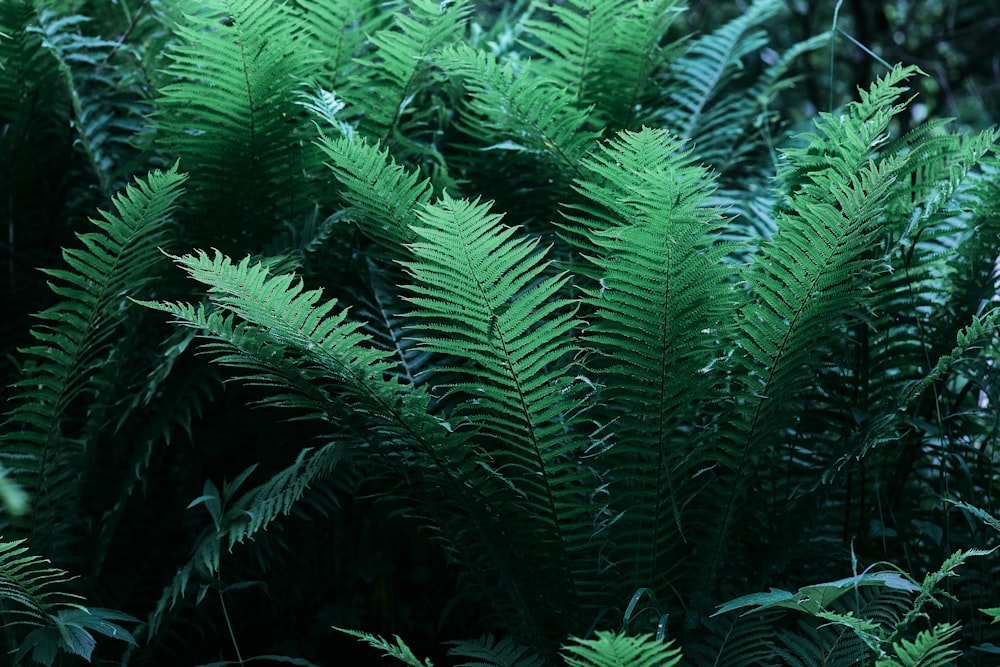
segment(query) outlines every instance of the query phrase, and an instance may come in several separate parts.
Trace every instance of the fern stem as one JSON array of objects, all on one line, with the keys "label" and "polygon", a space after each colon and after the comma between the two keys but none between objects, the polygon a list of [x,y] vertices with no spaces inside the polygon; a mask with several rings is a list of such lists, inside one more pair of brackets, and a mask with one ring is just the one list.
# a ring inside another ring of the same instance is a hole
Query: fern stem
[{"label": "fern stem", "polygon": [[835,61],[836,39],[836,35],[838,31],[839,12],[844,0],[838,0],[834,10],[831,31],[831,52],[830,57],[829,90],[829,100],[828,111],[833,113],[834,91]]},{"label": "fern stem", "polygon": [[237,661],[239,665],[244,665],[244,661],[241,654],[230,619],[221,586],[221,578],[219,579],[220,587],[218,590],[223,617],[236,654]]}]

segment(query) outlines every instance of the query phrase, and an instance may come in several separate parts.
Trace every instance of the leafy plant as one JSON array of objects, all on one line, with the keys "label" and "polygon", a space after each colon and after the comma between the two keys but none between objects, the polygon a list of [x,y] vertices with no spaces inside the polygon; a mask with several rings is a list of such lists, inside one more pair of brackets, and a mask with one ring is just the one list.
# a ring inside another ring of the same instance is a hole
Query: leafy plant
[{"label": "leafy plant", "polygon": [[[997,262],[1000,243],[997,132],[952,133],[943,119],[917,120],[909,87],[924,76],[915,66],[894,66],[838,109],[810,93],[831,35],[797,35],[787,3],[760,0],[700,34],[687,34],[704,9],[673,0],[465,1],[121,2],[114,5],[18,0],[0,8],[0,149],[6,157],[0,187],[11,194],[30,139],[65,182],[66,210],[88,207],[133,171],[140,174],[61,256],[27,347],[9,358],[17,373],[0,442],[4,608],[35,626],[6,625],[6,643],[16,658],[54,663],[71,654],[111,664],[325,662],[344,651],[334,626],[405,664],[572,665],[756,664],[936,665],[989,653],[996,540],[971,519],[993,512],[997,436]],[[39,200],[9,198],[13,229],[22,229]],[[93,641],[95,632],[126,639],[125,654]],[[143,618],[133,635],[119,625]]]}]

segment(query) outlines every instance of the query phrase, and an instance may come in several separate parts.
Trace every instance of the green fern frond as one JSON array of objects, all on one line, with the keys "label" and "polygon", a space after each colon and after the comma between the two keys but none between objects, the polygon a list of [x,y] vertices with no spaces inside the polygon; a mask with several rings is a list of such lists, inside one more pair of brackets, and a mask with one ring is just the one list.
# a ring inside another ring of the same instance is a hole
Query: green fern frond
[{"label": "green fern frond", "polygon": [[81,606],[82,597],[61,590],[73,579],[67,572],[51,566],[48,560],[30,554],[24,540],[8,541],[0,540],[0,611],[5,616],[4,627],[8,629],[26,627],[33,628],[21,641],[14,656],[14,665],[30,654],[34,660],[48,666],[52,664],[61,650],[90,661],[96,643],[91,631],[135,645],[132,635],[115,621],[137,621],[129,615],[109,610]]},{"label": "green fern frond", "polygon": [[[715,106],[722,90],[744,66],[743,59],[767,44],[767,36],[759,27],[782,11],[783,3],[775,0],[755,0],[745,12],[714,32],[695,41],[686,54],[675,62],[676,80],[672,87],[671,98],[676,106],[665,114],[668,127],[680,137],[693,140],[696,151],[703,154],[702,140],[726,133],[727,104],[719,108]],[[708,149],[712,141],[706,141],[704,149]]]},{"label": "green fern frond", "polygon": [[127,296],[140,294],[155,276],[153,268],[161,257],[156,246],[165,242],[168,221],[186,178],[175,166],[167,172],[153,172],[113,199],[114,210],[92,221],[98,231],[78,235],[84,248],[63,250],[63,256],[70,268],[46,270],[52,291],[64,300],[38,315],[46,324],[31,331],[38,344],[23,350],[32,360],[18,384],[14,408],[7,416],[4,433],[0,435],[0,458],[18,483],[31,495],[35,510],[29,515],[35,548],[43,549],[60,533],[53,527],[73,515],[75,481],[84,453],[95,445],[77,438],[68,422],[75,409],[101,389],[95,382],[96,373],[115,357],[115,337],[134,311],[128,308]]},{"label": "green fern frond", "polygon": [[[211,580],[219,575],[222,551],[225,547],[231,554],[236,545],[253,538],[281,516],[288,515],[306,494],[310,485],[330,476],[343,457],[345,446],[340,442],[332,442],[316,450],[305,448],[301,450],[293,463],[273,476],[270,480],[241,494],[237,499],[226,498],[224,507],[220,498],[207,498],[214,525],[203,531],[191,550],[191,556],[183,566],[179,567],[170,584],[165,587],[143,630],[147,639],[158,633],[169,609],[185,596],[192,580],[199,581]],[[235,492],[243,478],[238,478],[230,487]]]},{"label": "green fern frond", "polygon": [[453,199],[445,193],[441,200],[419,212],[420,224],[415,230],[421,241],[410,245],[414,260],[402,263],[413,280],[406,300],[414,305],[412,330],[423,349],[466,362],[441,369],[458,376],[446,389],[461,402],[449,418],[472,426],[490,457],[489,466],[521,495],[531,518],[519,539],[534,540],[533,549],[551,552],[540,571],[529,575],[548,590],[560,591],[544,604],[557,606],[565,593],[571,599],[581,593],[579,577],[595,576],[589,564],[580,573],[580,558],[591,550],[594,530],[588,515],[587,489],[597,485],[594,473],[577,462],[585,443],[579,435],[584,384],[573,376],[575,303],[557,296],[569,279],[565,274],[547,275],[548,264],[537,240],[520,237],[517,229],[500,224],[501,215],[489,214],[489,205]]},{"label": "green fern frond", "polygon": [[360,229],[394,258],[403,258],[406,244],[416,240],[412,227],[417,222],[416,211],[430,202],[433,191],[430,181],[396,163],[387,150],[371,143],[358,135],[335,138],[322,136],[319,146],[331,161],[327,164],[342,186],[341,195],[352,207],[351,218],[358,223]]},{"label": "green fern frond", "polygon": [[[217,250],[212,257],[200,250],[196,255],[177,258],[178,263],[195,279],[208,285],[211,301],[222,309],[198,305],[143,302],[146,306],[173,314],[184,325],[205,329],[226,345],[213,344],[212,348],[221,351],[237,349],[243,354],[223,354],[219,363],[265,373],[258,381],[281,387],[281,380],[290,381],[291,392],[265,399],[269,403],[308,410],[325,421],[332,417],[325,412],[335,401],[313,381],[347,384],[366,398],[391,408],[402,395],[420,404],[420,394],[404,393],[404,387],[392,382],[382,383],[382,376],[390,374],[391,362],[386,359],[388,353],[362,346],[368,338],[359,332],[361,323],[348,321],[346,309],[336,312],[337,300],[322,301],[321,290],[308,290],[290,274],[271,276],[263,264],[251,264],[249,257],[235,265]],[[295,389],[303,395],[295,397]]]},{"label": "green fern frond", "polygon": [[902,636],[917,619],[927,615],[923,608],[929,604],[940,609],[943,605],[939,598],[954,599],[954,595],[942,583],[953,577],[958,576],[957,569],[966,564],[967,559],[987,556],[995,553],[999,547],[988,550],[976,549],[958,550],[945,560],[940,567],[926,574],[921,583],[920,590],[907,613],[897,626],[891,638],[893,643],[897,642]]},{"label": "green fern frond", "polygon": [[753,81],[753,71],[744,75],[737,85],[728,85],[719,95],[713,106],[712,119],[705,121],[704,129],[696,139],[698,155],[720,172],[720,185],[714,202],[732,214],[725,238],[745,245],[748,255],[756,251],[761,242],[771,237],[776,229],[773,214],[777,194],[772,186],[772,176],[779,160],[775,147],[776,141],[786,133],[782,120],[774,107],[783,91],[796,85],[800,78],[788,75],[792,67],[803,56],[829,42],[829,34],[822,34],[797,43],[783,52]]},{"label": "green fern frond", "polygon": [[436,63],[452,77],[461,78],[471,97],[460,111],[464,122],[463,129],[483,145],[483,150],[503,150],[528,153],[539,156],[553,167],[569,175],[580,176],[578,163],[595,145],[600,134],[588,129],[589,110],[578,107],[568,93],[539,76],[527,64],[499,63],[492,54],[463,45],[440,52],[435,58]]},{"label": "green fern frond", "polygon": [[[477,587],[476,575],[500,576],[508,585],[493,591],[493,603],[529,624],[532,614],[523,597],[522,582],[511,574],[517,543],[500,539],[517,513],[517,496],[494,470],[481,464],[478,449],[469,442],[470,432],[453,419],[452,424],[430,414],[428,391],[401,381],[391,352],[368,345],[362,323],[349,320],[346,310],[337,311],[337,300],[324,301],[320,290],[305,290],[300,280],[291,275],[270,276],[266,268],[247,259],[235,264],[217,251],[213,256],[200,252],[177,260],[193,278],[209,286],[210,306],[148,302],[143,305],[175,315],[180,324],[206,331],[212,341],[206,346],[218,363],[242,371],[240,379],[271,391],[260,403],[294,411],[298,417],[310,417],[331,425],[337,441],[350,448],[370,450],[372,463],[407,481],[396,496],[439,528],[445,549],[475,575],[468,585]],[[310,455],[240,503],[222,531],[214,528],[191,563],[165,592],[149,625],[153,633],[166,610],[183,595],[192,574],[209,575],[217,565],[220,542],[244,539],[255,521],[244,512],[267,518],[293,504],[310,474],[324,472],[336,459],[335,449],[323,449],[323,456]],[[455,498],[462,498],[461,508],[454,505]]]},{"label": "green fern frond", "polygon": [[693,164],[693,158],[682,142],[663,130],[644,130],[638,133],[622,132],[583,163],[587,178],[576,188],[593,201],[597,219],[574,218],[578,226],[587,225],[589,259],[598,267],[598,284],[586,292],[585,303],[592,309],[582,343],[591,351],[584,361],[593,382],[602,387],[601,419],[591,410],[590,417],[611,425],[615,443],[604,458],[620,483],[611,482],[611,492],[626,515],[614,525],[619,545],[611,557],[627,576],[624,587],[653,586],[665,579],[662,567],[678,567],[688,553],[681,507],[696,495],[691,484],[698,470],[716,460],[705,407],[716,406],[725,399],[718,341],[728,339],[730,315],[737,301],[732,291],[732,266],[722,261],[730,248],[717,239],[724,222],[720,211],[708,205],[715,184],[708,171]]},{"label": "green fern frond", "polygon": [[91,20],[82,15],[60,15],[47,9],[39,13],[37,31],[44,38],[43,43],[57,59],[58,67],[71,103],[77,139],[75,145],[84,155],[102,193],[110,195],[120,168],[135,152],[130,142],[145,126],[144,118],[150,111],[137,87],[118,70],[106,68],[108,57],[122,46],[119,42],[82,34],[81,27]]},{"label": "green fern frond", "polygon": [[567,3],[539,3],[534,9],[544,11],[544,20],[531,19],[523,23],[526,46],[544,59],[535,65],[538,74],[567,91],[576,108],[595,107],[595,115],[611,127],[629,127],[636,112],[635,106],[644,98],[654,69],[663,63],[665,53],[671,52],[671,45],[660,46],[662,38],[683,9],[676,0],[637,2],[630,0],[573,0]]},{"label": "green fern frond", "polygon": [[920,631],[913,642],[903,639],[893,645],[892,650],[896,653],[896,658],[885,656],[876,661],[876,667],[945,667],[954,663],[956,658],[962,655],[962,651],[955,648],[958,643],[957,634],[961,626],[956,623],[947,623],[934,626],[931,630]]},{"label": "green fern frond", "polygon": [[602,61],[618,46],[616,25],[629,6],[636,4],[628,0],[613,0],[602,2],[591,0],[571,0],[565,3],[536,3],[535,9],[545,13],[544,20],[530,19],[523,22],[524,35],[535,39],[525,42],[529,49],[548,60],[548,67],[543,68],[544,74],[562,88],[571,92],[571,98],[577,106],[584,108],[596,103],[597,93],[594,88],[602,82]]},{"label": "green fern frond", "polygon": [[50,617],[58,608],[78,604],[79,596],[63,592],[55,587],[64,586],[74,579],[67,572],[51,566],[48,560],[31,554],[24,540],[0,541],[0,596],[5,612],[19,620],[7,621],[4,625],[23,624],[37,626],[50,622]]},{"label": "green fern frond", "polygon": [[259,247],[282,222],[298,223],[313,207],[310,181],[303,177],[316,169],[312,145],[299,136],[299,110],[295,100],[300,83],[311,75],[316,62],[291,11],[284,5],[246,0],[215,0],[187,18],[188,24],[175,28],[180,41],[166,54],[170,62],[166,71],[172,82],[162,88],[156,104],[157,143],[161,151],[179,157],[192,178],[191,204],[196,212],[187,226],[192,243],[235,244],[237,248]]},{"label": "green fern frond", "polygon": [[674,646],[672,642],[662,642],[649,635],[630,636],[619,633],[597,631],[594,639],[571,638],[574,643],[563,646],[563,656],[567,667],[672,667],[681,663],[682,658],[680,649]]},{"label": "green fern frond", "polygon": [[361,67],[356,58],[363,55],[368,45],[368,36],[386,28],[385,24],[391,19],[392,12],[380,11],[380,0],[295,0],[297,15],[305,25],[315,50],[325,55],[315,76],[324,88],[335,89],[348,82],[350,77],[358,72]]},{"label": "green fern frond", "polygon": [[817,349],[837,343],[848,323],[865,320],[866,294],[877,274],[886,269],[877,252],[881,238],[879,224],[886,201],[892,196],[894,181],[906,158],[892,156],[876,162],[871,155],[883,140],[891,117],[902,108],[896,102],[905,89],[899,86],[915,69],[898,68],[879,81],[850,108],[848,116],[836,118],[825,114],[817,124],[817,133],[806,136],[807,146],[787,151],[788,164],[779,175],[796,183],[790,191],[788,208],[777,215],[778,234],[761,248],[744,274],[752,299],[740,310],[738,340],[743,351],[733,358],[743,383],[735,417],[740,435],[734,442],[736,457],[723,461],[733,475],[709,572],[719,567],[726,533],[738,504],[739,490],[751,462],[764,451],[784,443],[782,430],[796,418],[793,397],[811,387],[811,376],[802,369],[817,367]]},{"label": "green fern frond", "polygon": [[356,630],[334,627],[338,631],[354,637],[368,644],[374,648],[382,650],[384,657],[394,658],[411,667],[433,667],[433,663],[428,659],[421,660],[415,656],[411,650],[400,637],[394,636],[396,643],[392,643],[379,636]]},{"label": "green fern frond", "polygon": [[[466,0],[439,2],[432,0],[406,0],[401,10],[395,13],[394,25],[370,35],[370,41],[375,50],[363,63],[366,70],[361,78],[363,82],[339,91],[355,107],[366,110],[361,122],[362,130],[370,137],[386,144],[392,141],[407,141],[408,132],[434,105],[415,105],[414,100],[422,92],[431,75],[430,64],[433,53],[459,41],[471,11],[470,3]],[[417,137],[409,137],[408,141],[416,141]]]}]

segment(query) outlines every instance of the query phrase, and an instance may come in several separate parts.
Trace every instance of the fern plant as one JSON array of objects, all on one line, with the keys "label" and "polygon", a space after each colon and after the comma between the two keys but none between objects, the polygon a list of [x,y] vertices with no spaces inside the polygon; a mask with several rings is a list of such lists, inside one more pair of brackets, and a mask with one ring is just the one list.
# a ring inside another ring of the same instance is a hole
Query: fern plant
[{"label": "fern plant", "polygon": [[[57,111],[82,121],[78,159],[106,191],[124,172],[181,161],[120,194],[51,277],[53,297],[23,361],[0,446],[7,488],[28,493],[23,516],[3,516],[4,538],[83,576],[51,589],[84,597],[92,618],[124,622],[109,607],[144,618],[124,656],[102,641],[94,659],[136,666],[183,660],[328,662],[337,625],[407,664],[427,665],[437,612],[454,641],[446,661],[504,665],[743,664],[949,661],[971,639],[986,647],[991,631],[970,607],[995,608],[990,589],[972,596],[953,572],[980,534],[945,511],[942,497],[991,509],[995,477],[998,211],[996,131],[961,136],[936,119],[899,136],[916,67],[895,67],[841,109],[819,114],[805,133],[789,137],[783,101],[801,101],[795,64],[827,41],[825,34],[780,45],[766,30],[790,21],[782,2],[759,0],[719,29],[685,37],[684,3],[671,0],[527,1],[508,5],[423,0],[169,3],[122,0],[123,25],[101,37],[61,3],[12,3],[1,10],[0,60],[17,85],[0,87],[1,119],[38,120],[8,110],[35,75]],[[60,626],[101,630],[35,605],[40,635],[8,627],[10,649],[54,660]],[[129,106],[140,90],[155,113],[130,149],[116,144],[145,102]],[[107,82],[129,82],[121,107],[91,99]],[[829,585],[854,562],[896,563]],[[756,614],[738,615],[749,594],[770,588]],[[947,617],[920,624],[954,590]],[[967,569],[987,573],[996,568],[985,555]],[[6,566],[45,571],[33,557]],[[129,121],[97,120],[112,107]]]},{"label": "fern plant", "polygon": [[[84,475],[93,476],[92,466],[100,458],[101,430],[108,428],[105,414],[81,428],[79,415],[83,401],[97,401],[97,394],[109,391],[111,377],[102,370],[123,351],[114,344],[114,337],[129,331],[137,313],[126,306],[126,296],[147,288],[155,274],[151,269],[160,255],[156,245],[165,241],[172,211],[186,177],[175,168],[165,172],[154,172],[114,200],[115,210],[93,221],[97,231],[79,235],[84,248],[64,250],[64,258],[70,268],[49,270],[51,289],[65,300],[38,315],[46,324],[31,331],[37,343],[23,352],[33,358],[20,385],[19,403],[8,413],[0,439],[3,463],[11,481],[30,496],[31,511],[5,520],[5,533],[26,535],[34,549],[61,554],[72,553],[87,522],[81,515],[85,487],[81,482]],[[131,635],[113,621],[135,619],[128,615],[64,601],[75,597],[53,588],[69,581],[63,570],[43,567],[42,558],[27,555],[21,541],[8,542],[0,572],[10,586],[1,597],[27,606],[41,627],[24,638],[18,649],[18,660],[30,651],[35,660],[51,665],[59,648],[89,658],[95,644],[90,629],[131,643]]]},{"label": "fern plant", "polygon": [[[807,405],[824,405],[828,399],[811,380],[830,372],[843,348],[839,333],[872,307],[866,297],[886,270],[880,223],[908,162],[897,153],[875,156],[913,69],[898,68],[877,83],[842,118],[822,118],[802,148],[788,151],[786,207],[777,213],[778,231],[741,273],[744,289],[732,279],[737,269],[723,261],[728,246],[718,242],[719,212],[710,205],[705,174],[670,135],[662,131],[626,132],[583,165],[596,176],[580,183],[580,192],[593,201],[562,223],[598,270],[589,272],[596,285],[582,296],[566,297],[568,275],[550,270],[536,239],[524,238],[481,203],[443,196],[417,212],[402,295],[412,305],[410,333],[425,352],[449,361],[439,369],[441,394],[421,406],[446,432],[462,436],[433,465],[454,467],[464,489],[454,500],[475,511],[456,519],[502,515],[504,549],[490,552],[504,587],[487,593],[501,610],[510,605],[543,636],[558,636],[598,615],[637,586],[650,586],[662,600],[676,594],[679,605],[703,591],[735,590],[723,574],[742,561],[731,549],[750,526],[766,535],[774,519],[798,504],[794,459],[780,466],[789,433],[834,431],[835,406],[811,423],[797,417]],[[335,301],[319,306],[318,292],[301,293],[288,276],[266,278],[265,269],[202,254],[180,260],[195,277],[209,285],[221,312],[185,305],[156,305],[241,351],[219,361],[276,377],[297,378],[295,394],[276,393],[273,402],[313,413],[336,399],[297,371],[343,326],[344,315],[328,318]],[[897,411],[910,405],[973,344],[994,335],[997,310],[974,324],[930,377],[914,376],[875,431],[862,432],[856,441],[863,451],[875,447],[896,429]],[[389,400],[377,407],[351,410],[369,434],[400,418]],[[403,449],[384,462],[403,476],[422,469],[417,452]],[[770,503],[747,513],[746,498],[765,483],[774,490]],[[351,338],[359,362],[376,351]],[[470,477],[469,457],[478,460],[487,476]],[[441,535],[444,540],[484,527],[468,525]],[[539,560],[521,563],[524,538]],[[671,550],[683,543],[697,557],[688,561]],[[326,381],[343,374],[327,363]],[[468,542],[447,547],[458,557]],[[397,392],[417,391],[393,380]],[[586,327],[575,313],[586,310]],[[411,511],[428,512],[419,502]]]}]

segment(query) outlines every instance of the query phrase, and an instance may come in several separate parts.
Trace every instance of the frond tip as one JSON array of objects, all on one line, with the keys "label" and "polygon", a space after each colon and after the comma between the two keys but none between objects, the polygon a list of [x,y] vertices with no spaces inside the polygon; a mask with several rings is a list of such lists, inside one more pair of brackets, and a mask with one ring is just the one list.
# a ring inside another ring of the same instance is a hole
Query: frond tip
[{"label": "frond tip", "polygon": [[631,636],[610,632],[597,632],[595,639],[585,639],[571,638],[576,643],[563,647],[563,654],[567,667],[672,667],[679,664],[682,658],[680,649],[674,646],[672,642],[665,643],[658,641],[650,635]]}]

